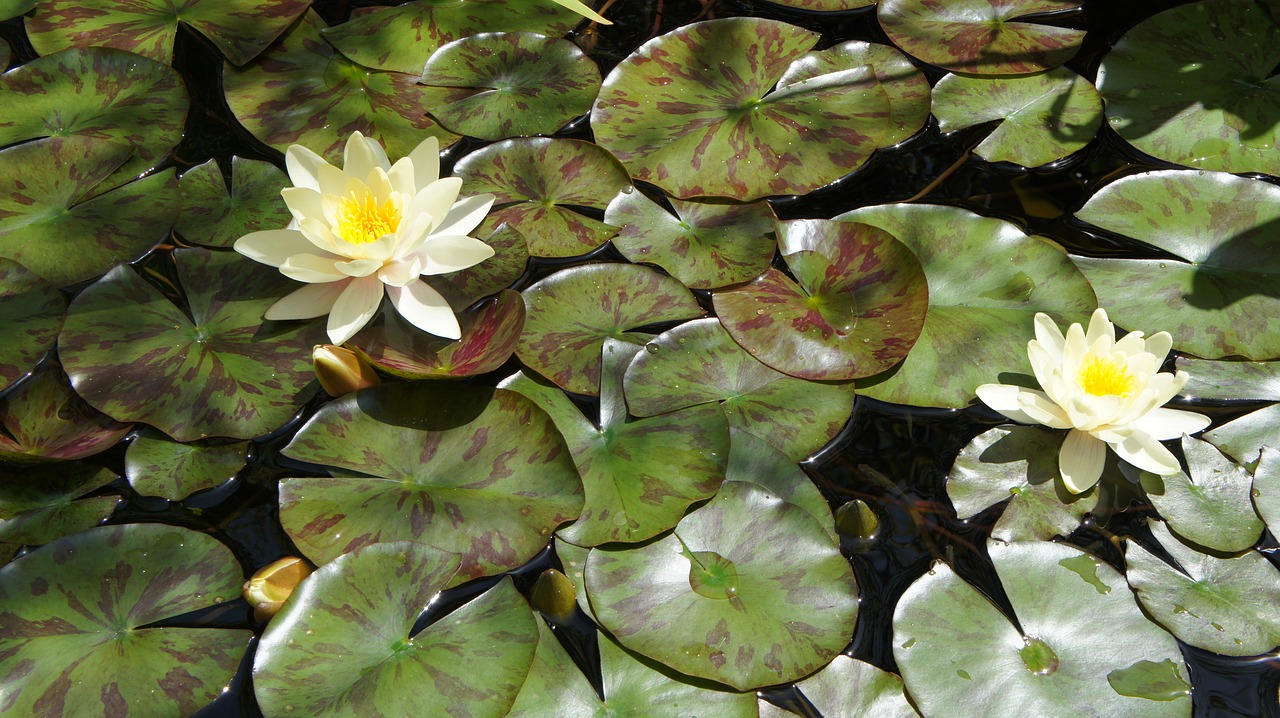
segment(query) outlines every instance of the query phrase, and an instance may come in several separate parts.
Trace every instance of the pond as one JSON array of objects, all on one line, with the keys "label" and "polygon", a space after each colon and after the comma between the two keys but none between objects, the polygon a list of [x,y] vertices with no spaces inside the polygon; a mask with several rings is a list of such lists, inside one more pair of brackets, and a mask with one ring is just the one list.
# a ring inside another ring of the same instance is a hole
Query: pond
[{"label": "pond", "polygon": [[[1269,519],[1280,519],[1280,76],[1280,1],[1117,2],[1044,0],[622,0],[591,3],[614,24],[591,23],[556,0],[421,0],[392,8],[362,0],[99,3],[10,0],[0,10],[0,344],[0,713],[8,715],[976,716],[984,715],[1280,716],[1280,559]],[[316,567],[268,623],[240,593],[246,579],[286,555]],[[312,358],[318,344],[346,345],[357,353]]]}]

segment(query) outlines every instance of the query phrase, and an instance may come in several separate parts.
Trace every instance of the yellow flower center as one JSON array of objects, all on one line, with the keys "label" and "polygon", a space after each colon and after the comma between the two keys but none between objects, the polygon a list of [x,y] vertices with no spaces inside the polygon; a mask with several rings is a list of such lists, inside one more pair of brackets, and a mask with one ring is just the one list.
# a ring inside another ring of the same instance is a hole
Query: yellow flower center
[{"label": "yellow flower center", "polygon": [[375,241],[381,237],[394,232],[400,223],[401,215],[399,210],[390,198],[381,203],[370,193],[366,191],[360,197],[355,191],[341,199],[336,233],[348,242],[355,244],[363,244]]},{"label": "yellow flower center", "polygon": [[1113,357],[1094,356],[1086,360],[1080,368],[1078,375],[1078,383],[1085,392],[1094,396],[1105,396],[1110,395],[1126,397],[1135,389],[1136,380],[1124,363]]}]

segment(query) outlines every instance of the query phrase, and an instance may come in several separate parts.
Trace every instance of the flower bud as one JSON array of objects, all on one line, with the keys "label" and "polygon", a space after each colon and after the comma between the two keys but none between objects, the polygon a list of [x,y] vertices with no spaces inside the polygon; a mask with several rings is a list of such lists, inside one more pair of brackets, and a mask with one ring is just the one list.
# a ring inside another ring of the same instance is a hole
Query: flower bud
[{"label": "flower bud", "polygon": [[576,590],[569,578],[555,569],[546,569],[539,576],[532,589],[531,602],[534,608],[558,623],[567,622],[573,615],[576,604]]},{"label": "flower bud", "polygon": [[313,347],[313,364],[316,375],[323,389],[333,397],[338,397],[361,389],[379,385],[380,379],[368,362],[362,355],[345,348],[326,344]]},{"label": "flower bud", "polygon": [[243,596],[254,608],[255,619],[264,623],[277,613],[285,601],[302,581],[313,572],[305,560],[295,557],[284,557],[258,570],[243,586]]}]

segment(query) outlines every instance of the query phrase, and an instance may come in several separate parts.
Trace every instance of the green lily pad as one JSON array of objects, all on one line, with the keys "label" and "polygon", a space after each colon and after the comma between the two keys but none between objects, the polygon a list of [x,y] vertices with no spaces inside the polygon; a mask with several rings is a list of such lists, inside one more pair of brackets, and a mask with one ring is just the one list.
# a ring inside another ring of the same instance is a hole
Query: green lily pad
[{"label": "green lily pad", "polygon": [[1171,530],[1181,537],[1201,546],[1225,552],[1237,552],[1250,548],[1258,539],[1263,529],[1263,522],[1254,510],[1251,495],[1253,481],[1249,473],[1223,455],[1209,443],[1183,436],[1182,447],[1191,475],[1182,472],[1167,476],[1141,472],[1141,483],[1149,500]]},{"label": "green lily pad", "polygon": [[0,595],[6,598],[0,617],[0,688],[5,696],[5,711],[20,715],[120,716],[142,705],[152,715],[190,715],[217,696],[232,677],[252,636],[249,631],[208,628],[145,628],[141,626],[238,597],[244,576],[231,551],[209,535],[158,524],[102,526],[58,540],[0,568]]},{"label": "green lily pad", "polygon": [[1208,359],[1237,355],[1256,360],[1280,357],[1280,333],[1274,326],[1280,313],[1280,236],[1274,230],[1280,219],[1280,186],[1221,173],[1163,170],[1127,176],[1102,188],[1075,214],[1078,218],[1106,230],[1135,239],[1175,255],[1178,259],[1075,258],[1115,322],[1122,326],[1171,332],[1175,349]]},{"label": "green lily pad", "polygon": [[1263,447],[1253,476],[1252,491],[1253,502],[1257,512],[1274,534],[1280,527],[1280,451],[1271,447]]},{"label": "green lily pad", "polygon": [[424,85],[463,89],[467,94],[444,105],[431,106],[430,113],[445,127],[457,133],[486,140],[499,140],[522,135],[548,135],[589,110],[601,83],[600,70],[577,46],[567,40],[531,33],[486,32],[461,38],[441,47],[428,59],[419,82]]},{"label": "green lily pad", "polygon": [[1280,59],[1280,27],[1275,4],[1213,0],[1206,0],[1155,14],[1126,33],[1103,60],[1097,75],[1098,87],[1106,101],[1109,124],[1123,138],[1143,152],[1171,162],[1207,170],[1280,174],[1280,154],[1277,150],[1277,120],[1280,116],[1280,80],[1273,71]]},{"label": "green lily pad", "polygon": [[[1136,717],[1191,716],[1187,671],[1176,641],[1142,614],[1119,573],[1098,559],[1071,546],[1044,542],[988,543],[990,557],[1021,628],[1021,632],[982,592],[959,577],[949,565],[937,564],[908,588],[896,606],[893,621],[893,651],[909,694],[924,716],[977,715],[1129,716]],[[1131,680],[1150,664],[1158,664],[1164,673],[1180,681],[1184,688],[1170,693],[1165,682]],[[1113,679],[1120,682],[1124,692],[1115,689]]]},{"label": "green lily pad", "polygon": [[57,364],[47,364],[35,372],[0,399],[0,425],[4,430],[0,435],[0,459],[25,463],[52,460],[71,460],[93,455],[108,449],[128,433],[130,425],[116,422],[87,404],[72,390],[67,377]]},{"label": "green lily pad", "polygon": [[356,8],[348,22],[325,30],[324,37],[347,57],[364,66],[376,69],[418,74],[433,53],[442,46],[457,39],[484,32],[533,32],[551,36],[562,36],[583,19],[577,13],[551,2],[531,2],[527,0],[462,0],[444,4],[436,0],[417,0],[394,7],[372,7]]},{"label": "green lily pad", "polygon": [[820,220],[797,220],[778,223],[778,236],[785,260],[798,281],[793,281],[775,267],[748,284],[715,293],[714,307],[728,333],[753,356],[780,372],[810,380],[845,380],[874,375],[901,361],[915,343],[924,322],[929,298],[925,275],[913,252],[884,231],[869,226]]},{"label": "green lily pad", "polygon": [[247,442],[215,444],[185,444],[172,441],[161,432],[149,428],[143,430],[130,444],[125,456],[125,473],[129,482],[138,493],[147,496],[160,496],[173,501],[181,500],[198,491],[216,487],[231,479],[246,463]]},{"label": "green lily pad", "polygon": [[882,670],[868,663],[850,658],[839,654],[827,667],[795,685],[824,716],[874,716],[878,718],[915,718],[919,715],[908,702],[904,692],[903,681],[899,676]]},{"label": "green lily pad", "polygon": [[135,151],[129,146],[76,136],[39,139],[0,151],[0,256],[15,260],[54,286],[64,286],[98,276],[118,262],[133,260],[167,237],[180,208],[178,185],[173,169],[152,175],[97,196],[103,182]]},{"label": "green lily pad", "polygon": [[416,540],[462,555],[457,582],[510,570],[523,564],[544,548],[556,527],[578,516],[584,493],[570,455],[551,420],[535,404],[514,392],[443,382],[386,385],[351,394],[327,404],[302,428],[282,453],[291,458],[338,469],[333,478],[290,478],[280,482],[281,522],[300,549],[318,565],[365,545],[382,541]]},{"label": "green lily pad", "polygon": [[1056,536],[1069,536],[1097,506],[1099,492],[1095,487],[1079,495],[1068,491],[1060,479],[1058,456],[1065,434],[1035,426],[1004,426],[991,429],[974,438],[960,453],[947,477],[947,491],[959,519],[969,519],[992,505],[1005,500],[1009,502],[990,533],[993,538],[1005,541],[1028,540],[1049,540]]},{"label": "green lily pad", "polygon": [[631,261],[654,263],[691,288],[717,288],[750,280],[762,273],[770,265],[776,244],[773,238],[775,216],[767,202],[737,204],[681,201],[677,199],[669,200],[675,215],[640,192],[624,191],[616,196],[605,211],[605,222],[620,229],[613,241],[614,246]]},{"label": "green lily pad", "polygon": [[253,0],[236,0],[212,3],[187,0],[136,0],[126,3],[103,3],[88,7],[74,0],[42,0],[24,21],[32,46],[42,56],[71,47],[109,47],[135,53],[166,64],[172,63],[174,43],[180,22],[192,27],[209,40],[235,65],[243,65],[260,53],[311,5],[310,0],[286,0],[264,3]]},{"label": "green lily pad", "polygon": [[0,564],[4,563],[19,545],[37,546],[49,543],[63,536],[95,527],[112,514],[119,500],[117,495],[85,496],[113,482],[117,475],[111,470],[87,464],[61,463],[33,467],[17,473],[0,472]]},{"label": "green lily pad", "polygon": [[815,11],[836,11],[849,10],[872,5],[876,0],[768,0],[768,2],[779,5]]},{"label": "green lily pad", "polygon": [[586,591],[584,575],[586,560],[590,550],[588,547],[582,547],[568,543],[558,537],[552,540],[556,555],[564,569],[564,574],[571,582],[575,589],[575,599],[580,609],[591,619],[595,620]]},{"label": "green lily pad", "polygon": [[1251,465],[1258,460],[1260,453],[1265,446],[1280,446],[1280,404],[1271,404],[1202,434],[1204,438],[1243,465]]},{"label": "green lily pad", "polygon": [[596,396],[601,381],[600,364],[601,349],[607,337],[639,344],[645,342],[652,336],[630,330],[644,325],[700,317],[703,312],[693,295],[677,280],[641,266],[609,263],[581,265],[560,271],[534,284],[523,292],[527,313],[525,328],[515,352],[524,364],[547,377],[566,390]]},{"label": "green lily pad", "polygon": [[430,90],[415,83],[420,66],[410,74],[370,70],[345,58],[319,34],[325,24],[310,10],[256,62],[242,69],[225,67],[222,81],[228,105],[241,124],[258,139],[283,152],[291,144],[303,145],[336,163],[351,132],[358,131],[382,144],[390,157],[406,157],[420,142],[430,136],[437,137],[442,147],[452,144],[459,137],[443,129],[423,111],[432,105]]},{"label": "green lily pad", "polygon": [[459,557],[419,543],[400,541],[367,546],[323,566],[305,580],[268,626],[258,646],[253,671],[254,692],[265,715],[350,716],[458,715],[499,718],[510,708],[534,658],[538,635],[533,615],[508,578],[417,634],[412,631],[421,611],[454,577]]},{"label": "green lily pad", "polygon": [[1151,529],[1158,542],[1181,567],[1181,571],[1158,558],[1133,541],[1129,541],[1126,553],[1126,572],[1130,583],[1142,604],[1153,618],[1184,642],[1221,655],[1250,656],[1270,651],[1280,643],[1280,618],[1273,609],[1280,599],[1280,572],[1258,552],[1250,551],[1234,558],[1219,558],[1201,553],[1174,536],[1162,522],[1151,520]]},{"label": "green lily pad", "polygon": [[276,229],[286,226],[292,218],[287,206],[280,198],[280,189],[291,186],[285,173],[269,162],[233,157],[231,161],[231,188],[227,187],[221,169],[215,160],[210,160],[183,173],[178,180],[182,201],[182,210],[174,228],[185,241],[211,247],[230,247],[238,238],[255,231]]},{"label": "green lily pad", "polygon": [[914,57],[955,72],[977,75],[1009,75],[1033,73],[1060,65],[1075,56],[1085,31],[1020,21],[1023,16],[1073,9],[1080,3],[1070,0],[949,0],[945,4],[928,0],[881,0],[877,6],[877,17],[881,26],[893,43]]},{"label": "green lily pad", "polygon": [[819,41],[819,34],[778,21],[741,17],[697,22],[653,39],[616,66],[605,80],[590,120],[598,143],[616,155],[636,179],[650,181],[676,197],[724,196],[745,202],[770,195],[803,194],[834,181],[860,167],[876,148],[894,144],[902,137],[890,109],[890,99],[873,71],[862,65],[813,76],[787,84],[782,81],[793,62],[811,63],[806,54]]},{"label": "green lily pad", "polygon": [[809,512],[780,500],[748,482],[727,482],[711,502],[686,516],[669,536],[641,546],[622,549],[594,548],[588,558],[584,577],[597,620],[623,645],[686,674],[709,679],[744,690],[796,680],[826,664],[848,644],[857,614],[857,588],[850,565]]},{"label": "green lily pad", "polygon": [[245,439],[262,435],[283,424],[316,393],[310,348],[324,341],[323,324],[314,321],[263,326],[262,313],[294,285],[274,269],[229,253],[217,253],[202,249],[181,249],[173,252],[178,280],[185,293],[189,315],[129,266],[119,266],[75,297],[59,340],[59,353],[78,393],[88,402],[118,420],[147,422],[182,442],[216,435]]},{"label": "green lily pad", "polygon": [[39,361],[54,345],[65,315],[66,303],[59,291],[18,263],[0,258],[0,315],[5,319],[0,325],[0,392],[31,371]]},{"label": "green lily pad", "polygon": [[1180,356],[1176,360],[1177,369],[1188,372],[1190,378],[1180,394],[1185,397],[1225,400],[1254,399],[1280,401],[1280,362],[1212,361]]},{"label": "green lily pad", "polygon": [[636,416],[651,416],[696,405],[720,401],[731,426],[753,434],[772,443],[793,461],[799,461],[837,435],[851,415],[855,388],[852,383],[818,383],[795,378],[776,371],[758,361],[733,341],[717,319],[710,318],[684,323],[649,342],[627,370],[625,384],[628,408]]},{"label": "green lily pad", "polygon": [[449,301],[455,312],[460,312],[481,298],[499,293],[519,280],[526,270],[529,258],[528,247],[522,235],[507,224],[501,223],[483,240],[496,252],[493,256],[467,269],[442,275],[431,275],[423,278]]},{"label": "green lily pad", "polygon": [[1013,224],[954,207],[898,204],[864,208],[836,217],[883,228],[909,247],[920,260],[929,283],[929,308],[920,337],[902,365],[889,373],[859,381],[858,393],[881,400],[909,405],[960,408],[972,403],[974,387],[997,380],[1003,372],[1032,374],[1025,352],[1036,312],[1046,312],[1059,321],[1085,322],[1098,303],[1087,280],[1058,246],[1041,238],[1026,235]]},{"label": "green lily pad", "polygon": [[481,227],[492,228],[505,222],[525,237],[531,255],[539,257],[564,257],[580,255],[594,249],[612,236],[616,228],[575,211],[572,207],[585,207],[604,210],[615,195],[632,187],[627,173],[608,152],[589,142],[567,139],[529,138],[509,140],[487,146],[462,158],[455,166],[455,175],[463,179],[463,194],[491,193],[496,197],[494,207]]},{"label": "green lily pad", "polygon": [[833,514],[826,500],[813,482],[794,460],[788,457],[764,439],[742,430],[730,428],[731,444],[729,460],[725,473],[725,481],[741,481],[750,482],[764,488],[775,496],[810,513],[835,543],[839,542]]},{"label": "green lily pad", "polygon": [[12,55],[11,49],[8,43],[2,39],[0,39],[0,72],[8,69]]},{"label": "green lily pad", "polygon": [[1089,81],[1064,68],[1056,68],[1027,76],[987,78],[951,74],[941,79],[932,91],[933,112],[943,133],[998,120],[998,127],[973,149],[976,155],[991,162],[1004,161],[1028,167],[1036,167],[1062,159],[1086,146],[1098,131],[1102,120],[1102,101],[1097,91]]},{"label": "green lily pad", "polygon": [[0,0],[0,19],[7,20],[25,14],[35,7],[36,0]]},{"label": "green lily pad", "polygon": [[[106,48],[76,48],[38,58],[0,76],[0,104],[7,109],[0,119],[0,146],[41,137],[82,137],[128,146],[134,151],[119,158],[113,174],[98,188],[98,192],[123,184],[158,164],[182,137],[189,101],[181,76],[166,64],[123,51]],[[25,178],[38,176],[32,171]]]}]

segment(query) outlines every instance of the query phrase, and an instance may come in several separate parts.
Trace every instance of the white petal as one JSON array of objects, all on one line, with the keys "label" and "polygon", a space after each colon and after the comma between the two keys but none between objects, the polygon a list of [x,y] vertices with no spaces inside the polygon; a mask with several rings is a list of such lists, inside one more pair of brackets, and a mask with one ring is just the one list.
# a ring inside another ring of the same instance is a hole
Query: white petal
[{"label": "white petal", "polygon": [[322,168],[326,166],[335,169],[317,153],[301,145],[292,145],[286,149],[285,158],[287,172],[293,185],[297,187],[319,190],[321,186],[319,180]]},{"label": "white petal", "polygon": [[483,220],[490,210],[495,200],[494,195],[486,193],[460,199],[452,207],[434,231],[440,234],[469,235]]},{"label": "white petal", "polygon": [[361,178],[367,177],[375,167],[379,167],[378,156],[369,146],[376,145],[376,141],[367,139],[358,130],[350,135],[344,147],[343,170],[346,174]]},{"label": "white petal", "polygon": [[374,259],[358,259],[348,261],[335,263],[335,269],[348,276],[358,278],[367,276],[379,270],[382,266],[382,262]]},{"label": "white petal", "polygon": [[1194,434],[1206,428],[1210,422],[1210,418],[1198,413],[1180,410],[1163,408],[1157,408],[1150,411],[1136,421],[1135,428],[1149,434],[1157,440],[1167,440],[1177,438],[1185,434]]},{"label": "white petal", "polygon": [[1019,406],[1018,395],[1023,389],[1019,386],[999,384],[985,384],[978,387],[975,392],[980,400],[988,406],[1008,418],[1021,423],[1032,424],[1039,423],[1022,411]]},{"label": "white petal", "polygon": [[1020,409],[1037,423],[1056,429],[1065,429],[1074,427],[1071,420],[1061,407],[1050,399],[1045,393],[1034,390],[1022,389],[1017,396]]},{"label": "white petal", "polygon": [[[1051,348],[1045,346],[1036,339],[1028,343],[1028,357],[1035,376],[1042,389],[1049,390],[1054,382],[1054,378],[1059,368],[1060,370],[1061,354],[1055,356]],[[1062,397],[1054,397],[1058,399]]]},{"label": "white petal", "polygon": [[379,270],[378,275],[379,280],[386,284],[397,287],[401,287],[417,280],[421,274],[421,260],[415,256],[405,260],[387,263]]},{"label": "white petal", "polygon": [[328,225],[321,219],[308,217],[299,221],[295,220],[298,229],[315,247],[339,257],[339,243],[330,230]]},{"label": "white petal", "polygon": [[1048,353],[1054,359],[1053,364],[1060,364],[1064,345],[1064,336],[1055,321],[1048,315],[1044,313],[1036,313],[1034,320],[1034,324],[1036,340]]},{"label": "white petal", "polygon": [[448,214],[458,197],[462,183],[461,177],[447,177],[435,181],[425,188],[420,190],[413,200],[412,213],[417,214],[424,213],[428,214],[433,218],[432,227],[434,232]]},{"label": "white petal", "polygon": [[365,176],[365,183],[369,190],[380,204],[390,198],[395,188],[388,178],[387,173],[381,168],[374,168],[369,174]]},{"label": "white petal", "polygon": [[353,336],[370,321],[380,306],[383,286],[374,276],[351,280],[336,302],[329,315],[327,330],[331,342],[336,345],[342,344]]},{"label": "white petal", "polygon": [[1155,356],[1158,365],[1163,364],[1166,357],[1172,346],[1172,338],[1169,332],[1161,331],[1150,337],[1145,340],[1145,351]]},{"label": "white petal", "polygon": [[1123,353],[1131,357],[1140,354],[1146,354],[1145,349],[1146,342],[1141,331],[1135,331],[1127,334],[1116,342],[1114,346],[1114,351]]},{"label": "white petal", "polygon": [[283,263],[291,256],[298,254],[316,253],[316,247],[300,231],[284,229],[253,232],[238,239],[234,245],[235,251],[255,261],[277,267]]},{"label": "white petal", "polygon": [[317,175],[319,186],[319,191],[323,194],[344,194],[346,190],[347,176],[343,171],[328,164],[319,167]]},{"label": "white petal", "polygon": [[426,187],[439,178],[440,167],[439,156],[439,143],[436,137],[427,137],[407,156],[411,160],[414,173],[414,187],[419,190]]},{"label": "white petal", "polygon": [[415,195],[418,189],[415,185],[414,165],[411,159],[407,157],[403,157],[394,164],[388,172],[388,179],[395,190],[411,197]]},{"label": "white petal", "polygon": [[1079,323],[1073,323],[1068,329],[1065,335],[1064,342],[1063,357],[1061,369],[1064,375],[1074,381],[1075,375],[1078,371],[1080,363],[1089,348],[1083,328]]},{"label": "white petal", "polygon": [[316,190],[309,188],[292,187],[283,189],[281,194],[295,221],[301,221],[306,218],[314,218],[318,219],[324,217],[323,196]]},{"label": "white petal", "polygon": [[1061,448],[1059,456],[1059,469],[1066,488],[1073,493],[1080,494],[1095,485],[1101,476],[1104,467],[1107,444],[1084,431],[1072,430],[1067,436]]},{"label": "white petal", "polygon": [[1122,442],[1111,444],[1114,451],[1124,460],[1140,469],[1161,475],[1171,475],[1181,470],[1175,457],[1152,436],[1142,431],[1134,431]]},{"label": "white petal", "polygon": [[477,239],[463,236],[442,236],[432,235],[416,255],[423,258],[422,273],[430,275],[448,273],[471,267],[493,256],[495,252],[492,247]]},{"label": "white petal", "polygon": [[295,254],[288,258],[279,268],[282,274],[297,281],[312,283],[325,283],[337,281],[346,278],[345,274],[335,268],[335,262],[334,258],[313,254]]},{"label": "white petal", "polygon": [[1092,346],[1100,339],[1104,337],[1109,338],[1109,343],[1113,345],[1115,341],[1115,331],[1114,326],[1110,321],[1106,312],[1103,308],[1100,307],[1095,310],[1091,316],[1085,338],[1086,344]]},{"label": "white petal", "polygon": [[460,327],[456,317],[445,299],[424,281],[417,281],[403,287],[388,287],[387,291],[398,312],[408,321],[428,333],[450,339],[457,339],[461,337]]},{"label": "white petal", "polygon": [[268,320],[289,320],[308,319],[328,314],[347,284],[346,280],[337,282],[306,285],[279,300],[266,311],[264,318]]}]

